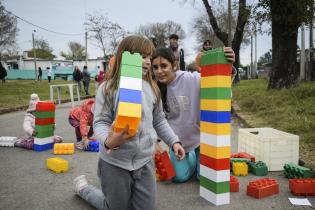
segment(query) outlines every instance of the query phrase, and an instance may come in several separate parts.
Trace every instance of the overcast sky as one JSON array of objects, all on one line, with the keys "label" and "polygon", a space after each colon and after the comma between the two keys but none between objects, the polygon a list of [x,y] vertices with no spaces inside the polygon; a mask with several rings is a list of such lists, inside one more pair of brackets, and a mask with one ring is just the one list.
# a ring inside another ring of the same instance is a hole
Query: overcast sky
[{"label": "overcast sky", "polygon": [[[141,25],[158,22],[163,22],[171,20],[181,24],[186,32],[187,37],[183,42],[187,61],[193,60],[196,54],[195,49],[196,44],[194,36],[191,33],[191,26],[192,20],[204,7],[200,0],[196,0],[194,5],[189,0],[183,5],[183,0],[115,0],[111,1],[107,0],[4,0],[3,3],[7,10],[11,11],[15,14],[35,24],[58,32],[75,34],[80,33],[84,33],[84,28],[83,24],[85,20],[86,14],[98,11],[105,14],[110,20],[117,23],[127,30],[132,32]],[[19,30],[18,41],[19,51],[30,50],[32,46],[31,39],[33,30],[36,29],[36,37],[46,39],[54,50],[54,54],[59,56],[60,51],[68,51],[67,45],[69,41],[76,41],[84,45],[84,35],[76,36],[66,36],[50,33],[18,20],[18,26]],[[271,38],[267,35],[262,36],[258,35],[257,51],[258,57],[268,51],[271,47]],[[241,49],[241,64],[250,64],[250,46]],[[103,54],[94,44],[88,43],[88,51],[90,58],[95,58]]]}]

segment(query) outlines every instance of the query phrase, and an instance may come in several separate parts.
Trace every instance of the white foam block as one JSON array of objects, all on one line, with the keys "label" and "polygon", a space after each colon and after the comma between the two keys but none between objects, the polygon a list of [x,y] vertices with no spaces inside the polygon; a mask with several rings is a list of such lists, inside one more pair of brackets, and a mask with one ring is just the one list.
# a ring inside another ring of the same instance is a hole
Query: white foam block
[{"label": "white foam block", "polygon": [[212,192],[201,186],[200,187],[200,196],[207,200],[215,205],[220,205],[229,204],[230,202],[230,193],[228,193],[216,194]]},{"label": "white foam block", "polygon": [[120,78],[119,88],[122,88],[136,90],[142,90],[142,79],[139,78],[135,78],[122,76]]},{"label": "white foam block", "polygon": [[230,170],[221,170],[217,171],[213,169],[212,169],[200,164],[200,175],[201,175],[215,182],[223,182],[230,181]]},{"label": "white foam block", "polygon": [[52,143],[54,142],[54,136],[50,136],[52,137],[40,138],[36,138],[35,136],[34,140],[34,144],[38,145],[42,145]]},{"label": "white foam block", "polygon": [[205,144],[217,147],[221,147],[230,146],[231,140],[231,139],[230,135],[215,135],[202,132],[200,132],[200,139],[201,143],[205,143]]}]

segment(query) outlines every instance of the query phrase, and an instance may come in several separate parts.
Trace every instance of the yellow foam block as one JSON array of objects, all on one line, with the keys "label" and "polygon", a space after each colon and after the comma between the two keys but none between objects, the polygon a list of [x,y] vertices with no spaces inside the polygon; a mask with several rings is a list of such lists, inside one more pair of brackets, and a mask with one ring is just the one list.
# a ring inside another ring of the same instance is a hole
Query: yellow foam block
[{"label": "yellow foam block", "polygon": [[56,154],[73,154],[74,152],[74,143],[56,143],[54,144],[53,153]]},{"label": "yellow foam block", "polygon": [[119,101],[117,114],[115,122],[114,129],[115,132],[119,132],[123,129],[128,125],[129,125],[129,129],[128,134],[132,134],[136,133],[140,123],[141,119],[141,104],[130,103],[124,102],[120,102]]},{"label": "yellow foam block", "polygon": [[231,100],[217,100],[205,99],[201,99],[200,102],[200,110],[213,111],[231,111]]},{"label": "yellow foam block", "polygon": [[230,135],[231,133],[231,124],[229,123],[215,123],[200,121],[200,131],[203,132],[216,135]]},{"label": "yellow foam block", "polygon": [[229,76],[208,76],[206,77],[202,77],[201,80],[201,88],[221,87],[231,87],[231,77]]},{"label": "yellow foam block", "polygon": [[56,157],[54,158],[48,158],[46,161],[47,168],[51,170],[56,173],[59,173],[68,171],[68,161],[64,159]]},{"label": "yellow foam block", "polygon": [[233,174],[237,176],[247,176],[248,174],[248,167],[247,163],[243,162],[233,162],[232,165]]},{"label": "yellow foam block", "polygon": [[230,158],[230,147],[216,147],[212,146],[202,143],[200,145],[200,153],[209,157],[216,158],[214,159],[219,159]]}]

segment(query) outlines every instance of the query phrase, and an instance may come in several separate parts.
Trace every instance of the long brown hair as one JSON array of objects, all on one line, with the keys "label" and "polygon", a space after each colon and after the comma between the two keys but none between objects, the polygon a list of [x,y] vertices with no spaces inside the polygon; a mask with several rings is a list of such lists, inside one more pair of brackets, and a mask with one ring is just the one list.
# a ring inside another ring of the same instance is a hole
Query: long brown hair
[{"label": "long brown hair", "polygon": [[[107,95],[111,92],[117,91],[118,87],[119,80],[120,74],[120,65],[122,57],[122,53],[125,51],[129,51],[131,53],[138,53],[143,57],[152,56],[153,52],[155,51],[155,47],[151,41],[144,37],[138,36],[128,36],[121,41],[118,47],[117,52],[115,56],[115,60],[114,65],[111,71],[110,72],[109,79],[108,83],[110,83],[104,87],[104,91],[105,95]],[[149,83],[157,99],[157,100],[159,104],[160,98],[160,94],[159,89],[155,81],[153,81],[152,77],[152,73],[149,69],[146,74],[143,78],[145,80]]]}]

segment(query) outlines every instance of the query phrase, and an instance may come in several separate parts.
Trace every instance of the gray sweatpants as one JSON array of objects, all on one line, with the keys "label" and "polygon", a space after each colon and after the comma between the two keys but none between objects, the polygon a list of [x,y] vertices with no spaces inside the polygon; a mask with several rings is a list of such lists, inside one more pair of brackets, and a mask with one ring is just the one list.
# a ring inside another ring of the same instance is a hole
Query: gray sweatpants
[{"label": "gray sweatpants", "polygon": [[156,184],[154,170],[153,160],[148,163],[141,168],[135,171],[129,171],[109,164],[101,159],[99,159],[98,166],[98,173],[101,183],[102,191],[91,185],[89,185],[80,192],[80,196],[90,204],[98,209],[113,210],[156,210]]}]

